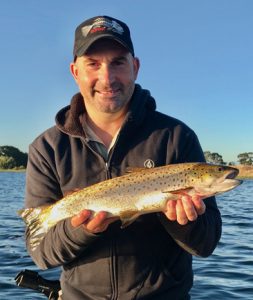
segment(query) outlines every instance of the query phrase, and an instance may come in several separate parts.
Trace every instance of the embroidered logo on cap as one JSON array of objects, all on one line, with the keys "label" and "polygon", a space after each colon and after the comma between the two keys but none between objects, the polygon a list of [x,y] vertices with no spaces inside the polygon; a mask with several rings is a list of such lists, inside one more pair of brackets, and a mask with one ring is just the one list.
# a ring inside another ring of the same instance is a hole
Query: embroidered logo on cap
[{"label": "embroidered logo on cap", "polygon": [[97,18],[93,23],[92,25],[85,26],[81,29],[82,31],[83,36],[85,37],[89,34],[94,33],[100,31],[100,32],[107,31],[112,31],[116,33],[121,35],[124,33],[124,29],[123,28],[119,23],[114,20],[111,20],[107,18]]}]

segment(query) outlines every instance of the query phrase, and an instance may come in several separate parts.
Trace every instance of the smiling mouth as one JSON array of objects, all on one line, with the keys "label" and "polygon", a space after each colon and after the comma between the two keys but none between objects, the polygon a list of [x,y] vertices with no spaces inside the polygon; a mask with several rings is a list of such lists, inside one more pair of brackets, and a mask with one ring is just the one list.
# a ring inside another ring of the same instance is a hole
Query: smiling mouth
[{"label": "smiling mouth", "polygon": [[116,90],[111,90],[101,91],[97,91],[97,93],[103,96],[108,97],[113,97],[119,94],[120,90],[118,89]]}]

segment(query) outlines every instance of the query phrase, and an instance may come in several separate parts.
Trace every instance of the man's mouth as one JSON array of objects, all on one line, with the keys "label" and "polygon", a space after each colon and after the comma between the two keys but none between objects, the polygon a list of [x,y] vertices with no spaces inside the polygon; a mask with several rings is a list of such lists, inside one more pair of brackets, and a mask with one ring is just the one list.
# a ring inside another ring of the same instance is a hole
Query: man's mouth
[{"label": "man's mouth", "polygon": [[113,89],[111,90],[104,90],[98,91],[96,92],[102,96],[107,97],[114,97],[118,95],[120,91],[120,89]]}]

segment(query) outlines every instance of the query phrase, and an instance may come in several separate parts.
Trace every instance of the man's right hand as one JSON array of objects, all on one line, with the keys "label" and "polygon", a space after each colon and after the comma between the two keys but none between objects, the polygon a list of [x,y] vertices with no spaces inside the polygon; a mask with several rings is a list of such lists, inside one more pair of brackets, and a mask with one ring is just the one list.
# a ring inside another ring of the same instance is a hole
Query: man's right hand
[{"label": "man's right hand", "polygon": [[83,226],[85,230],[90,232],[93,233],[99,233],[105,231],[109,225],[110,224],[115,221],[118,220],[118,217],[111,217],[107,218],[107,213],[103,211],[99,212],[93,216],[92,217],[92,212],[89,210],[83,210],[77,215],[71,218],[71,225],[74,227]]}]

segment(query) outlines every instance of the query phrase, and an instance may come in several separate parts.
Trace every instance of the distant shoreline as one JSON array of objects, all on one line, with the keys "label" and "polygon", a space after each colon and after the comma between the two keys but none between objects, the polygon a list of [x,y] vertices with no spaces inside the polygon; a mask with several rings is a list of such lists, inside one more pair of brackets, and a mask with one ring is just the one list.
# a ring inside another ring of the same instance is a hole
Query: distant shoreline
[{"label": "distant shoreline", "polygon": [[245,179],[253,179],[253,166],[247,165],[234,165],[236,166],[232,166],[234,167],[238,169],[239,169],[239,173],[238,178]]},{"label": "distant shoreline", "polygon": [[21,173],[22,172],[26,172],[26,169],[0,169],[0,172],[16,172],[17,174],[17,172]]}]

